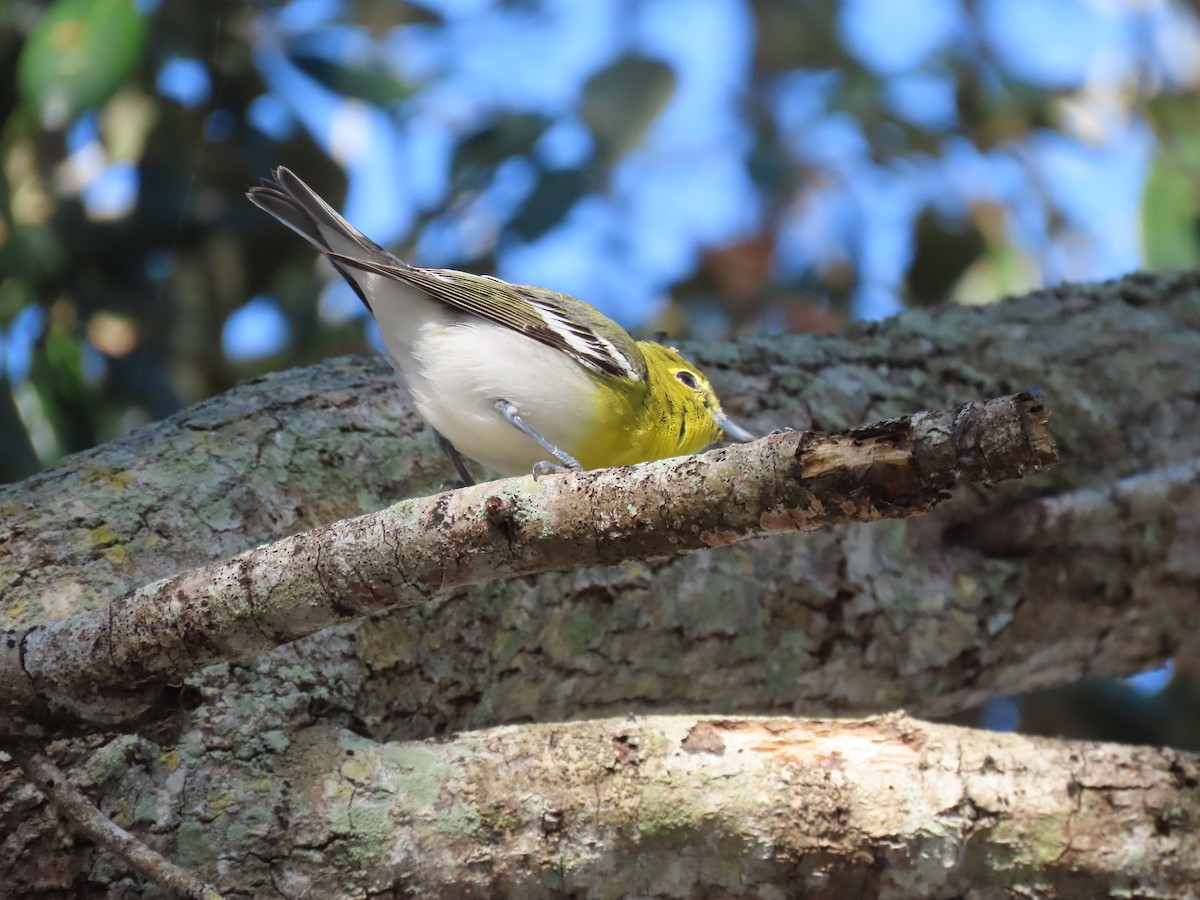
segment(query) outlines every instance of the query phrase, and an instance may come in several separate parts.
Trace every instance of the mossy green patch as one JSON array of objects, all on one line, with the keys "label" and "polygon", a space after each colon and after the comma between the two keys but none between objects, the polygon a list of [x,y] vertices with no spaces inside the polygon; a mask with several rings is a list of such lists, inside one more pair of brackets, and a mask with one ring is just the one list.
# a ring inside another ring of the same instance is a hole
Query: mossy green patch
[{"label": "mossy green patch", "polygon": [[458,800],[445,806],[439,807],[436,812],[433,823],[438,832],[453,837],[469,837],[476,833],[480,825],[480,819],[478,811],[470,802]]},{"label": "mossy green patch", "polygon": [[502,836],[517,829],[523,820],[520,812],[511,805],[505,802],[496,802],[479,811],[479,825],[493,835]]},{"label": "mossy green patch", "polygon": [[196,513],[206,525],[215,531],[224,531],[236,528],[242,524],[243,516],[237,511],[227,495],[222,495],[196,507]]},{"label": "mossy green patch", "polygon": [[374,616],[361,623],[354,631],[355,654],[358,659],[377,671],[399,666],[410,667],[415,663],[418,654],[419,636],[409,625],[404,617],[397,615]]},{"label": "mossy green patch", "polygon": [[245,807],[240,814],[240,819],[247,832],[256,836],[264,837],[270,834],[277,824],[277,818],[273,806],[268,800],[268,792],[263,790],[261,799]]},{"label": "mossy green patch", "polygon": [[[1029,828],[1022,829],[1019,846],[1023,846],[1030,859],[1038,869],[1059,859],[1069,844],[1071,832],[1071,814],[1065,812],[1055,816],[1048,816],[1037,819]],[[1001,833],[1002,828],[998,828],[996,832]]]},{"label": "mossy green patch", "polygon": [[457,768],[446,764],[435,750],[422,746],[390,744],[382,746],[380,754],[382,761],[391,768],[390,786],[405,797],[409,807],[432,807],[437,800],[443,786],[449,778],[455,777]]},{"label": "mossy green patch", "polygon": [[80,474],[87,483],[98,487],[106,491],[120,491],[129,487],[132,482],[132,474],[126,470],[116,470],[109,468],[93,467],[82,470]]},{"label": "mossy green patch", "polygon": [[28,601],[22,600],[9,604],[5,611],[5,615],[10,624],[9,627],[13,627],[20,623],[28,621],[27,616],[32,610]]},{"label": "mossy green patch", "polygon": [[736,657],[744,659],[755,659],[763,657],[766,651],[764,632],[759,628],[741,632],[735,636],[733,643],[733,649]]},{"label": "mossy green patch", "polygon": [[356,783],[368,784],[375,768],[369,760],[365,758],[365,754],[359,754],[344,761],[339,770],[339,774],[344,778]]},{"label": "mossy green patch", "polygon": [[157,807],[156,798],[152,792],[144,792],[139,795],[138,800],[133,810],[133,825],[143,825],[157,822]]},{"label": "mossy green patch", "polygon": [[232,791],[227,789],[222,789],[207,798],[206,806],[211,810],[215,812],[222,812],[228,808],[234,801],[234,795]]},{"label": "mossy green patch", "polygon": [[555,661],[568,661],[586,652],[596,634],[598,626],[594,616],[586,604],[572,603],[554,610],[549,616],[546,623],[539,636],[539,642],[544,652]]},{"label": "mossy green patch", "polygon": [[201,734],[198,730],[194,729],[181,736],[176,746],[176,750],[180,761],[194,763],[203,760],[206,752]]},{"label": "mossy green patch", "polygon": [[272,729],[261,734],[260,739],[265,747],[266,747],[273,753],[279,754],[285,752],[291,744],[290,739],[286,733],[277,729]]},{"label": "mossy green patch", "polygon": [[176,831],[176,845],[174,861],[186,867],[201,867],[210,864],[218,847],[214,847],[208,837],[209,825],[193,820],[182,821]]},{"label": "mossy green patch", "polygon": [[124,542],[124,538],[120,535],[112,531],[106,523],[88,531],[88,538],[93,549],[100,549]]},{"label": "mossy green patch", "polygon": [[701,812],[680,801],[678,792],[668,786],[649,783],[642,792],[637,828],[642,840],[652,841],[661,846],[682,847],[695,843],[698,831],[697,824],[701,817]]},{"label": "mossy green patch", "polygon": [[129,829],[132,826],[134,818],[134,811],[126,798],[122,798],[109,810],[109,816],[113,822],[123,828]]},{"label": "mossy green patch", "polygon": [[225,836],[225,846],[228,848],[237,848],[243,844],[247,838],[248,832],[246,826],[242,823],[234,821],[230,823],[226,829]]},{"label": "mossy green patch", "polygon": [[525,645],[525,637],[518,630],[506,630],[498,632],[493,640],[490,653],[491,658],[497,669],[503,670],[509,666]]}]

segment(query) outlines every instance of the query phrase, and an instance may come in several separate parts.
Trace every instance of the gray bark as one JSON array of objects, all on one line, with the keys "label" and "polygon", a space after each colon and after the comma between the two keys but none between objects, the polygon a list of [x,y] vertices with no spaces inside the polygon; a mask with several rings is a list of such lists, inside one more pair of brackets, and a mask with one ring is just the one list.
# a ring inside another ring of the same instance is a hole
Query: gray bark
[{"label": "gray bark", "polygon": [[[1047,475],[987,491],[967,489],[939,513],[915,522],[848,526],[804,538],[775,538],[683,559],[556,575],[479,589],[431,607],[400,611],[276,652],[275,667],[293,674],[289,689],[303,706],[314,676],[323,683],[322,713],[385,737],[421,736],[504,721],[697,708],[820,715],[905,707],[922,715],[947,715],[995,696],[1107,674],[1124,674],[1161,664],[1196,625],[1200,556],[1191,551],[1200,532],[1194,478],[1164,503],[1072,537],[1068,544],[993,556],[945,538],[1024,499],[1097,487],[1200,457],[1200,275],[1181,273],[1042,291],[986,308],[919,311],[839,337],[792,337],[688,348],[713,379],[731,412],[763,431],[777,424],[829,430],[1041,385],[1056,413],[1051,427],[1066,462]],[[94,608],[144,584],[312,526],[379,508],[388,500],[429,492],[451,475],[427,432],[419,430],[382,362],[338,361],[250,382],[229,394],[0,492],[0,587],[11,628]],[[237,669],[214,675],[222,695],[249,698],[260,690],[252,673]]]},{"label": "gray bark", "polygon": [[[832,713],[905,707],[924,715],[947,714],[1001,693],[1150,667],[1170,655],[1200,619],[1199,489],[1192,460],[1200,459],[1200,275],[1186,273],[1056,289],[985,308],[920,311],[837,338],[794,337],[690,348],[734,413],[762,431],[781,424],[828,430],[1041,385],[1056,415],[1050,426],[1067,462],[1045,475],[989,490],[965,489],[942,509],[918,520],[846,526],[803,538],[776,538],[667,561],[522,578],[325,631],[245,664],[215,666],[187,680],[170,734],[64,743],[56,756],[109,813],[189,867],[252,893],[299,894],[315,869],[330,869],[347,897],[405,882],[404,854],[380,861],[377,844],[296,830],[305,810],[326,804],[325,790],[375,798],[375,781],[329,776],[344,748],[391,755],[410,778],[396,796],[422,791],[420,745],[396,743],[458,728],[648,711]],[[147,582],[248,549],[261,542],[427,491],[451,474],[407,412],[381,363],[338,361],[252,383],[173,419],[0,492],[0,590],[9,627],[19,628],[101,606]],[[88,880],[103,880],[114,897],[139,893],[118,862],[69,838],[34,789],[10,767],[0,773],[0,881],[42,896],[71,896]],[[1124,802],[1173,774],[1178,803],[1158,803],[1154,827],[1175,834],[1194,814],[1195,765],[1192,757],[1130,750],[1118,769],[1125,782],[1097,780],[1109,818],[1073,835],[1122,835]],[[1044,792],[1031,790],[987,810],[988,827],[963,845],[1009,841],[1027,847],[1042,830],[1007,832],[1005,815]],[[329,830],[378,837],[388,809],[355,799]],[[922,884],[941,885],[945,866],[929,864],[919,835],[895,845]],[[1183,854],[1150,840],[1143,818],[1138,852],[1176,874]],[[733,845],[680,841],[679,858],[739,857]],[[1022,524],[1021,541],[998,541],[985,525],[1000,511]],[[846,843],[815,830],[798,865]],[[1012,867],[1027,890],[1061,858],[1044,854],[1039,868]],[[1050,755],[1064,790],[1080,760]],[[1039,743],[1013,751],[1028,764],[1053,745]],[[857,855],[859,884],[873,886],[872,864]],[[286,861],[262,848],[288,834]],[[1164,881],[1161,896],[1189,896]]]},{"label": "gray bark", "polygon": [[[679,898],[998,898],[1194,897],[1200,878],[1199,794],[1197,756],[1167,750],[1055,741],[923,723],[903,716],[857,721],[690,717],[681,715],[503,727],[431,742],[381,743],[320,723],[250,745],[225,746],[202,724],[171,750],[128,737],[98,748],[75,773],[115,819],[232,897]],[[19,789],[31,811],[4,849],[26,841],[27,860],[7,867],[7,883],[61,897],[46,882],[111,881],[107,896],[136,896],[135,885],[111,857],[73,848],[66,830],[37,810],[31,789]]]},{"label": "gray bark", "polygon": [[[960,479],[995,481],[1032,474],[1057,461],[1041,398],[1027,394],[874,424],[832,435],[785,431],[745,445],[640,466],[543,478],[514,478],[395,504],[384,510],[319,528],[156,582],[113,601],[104,609],[4,634],[0,644],[0,737],[50,737],[58,733],[77,734],[86,723],[104,728],[147,721],[161,688],[219,661],[240,662],[338,623],[392,608],[419,609],[462,587],[551,571],[623,561],[666,558],[768,535],[804,533],[839,523],[913,517],[935,506]],[[174,708],[160,704],[157,717],[170,716]]]}]

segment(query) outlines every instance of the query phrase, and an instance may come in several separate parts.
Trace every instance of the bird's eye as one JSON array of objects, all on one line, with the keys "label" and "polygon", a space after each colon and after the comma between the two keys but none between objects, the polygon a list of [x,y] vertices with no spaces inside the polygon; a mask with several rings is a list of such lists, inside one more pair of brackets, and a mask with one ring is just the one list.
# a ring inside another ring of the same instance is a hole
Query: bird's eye
[{"label": "bird's eye", "polygon": [[691,372],[687,370],[680,370],[675,373],[677,379],[687,387],[694,390],[698,388],[698,384],[695,375]]}]

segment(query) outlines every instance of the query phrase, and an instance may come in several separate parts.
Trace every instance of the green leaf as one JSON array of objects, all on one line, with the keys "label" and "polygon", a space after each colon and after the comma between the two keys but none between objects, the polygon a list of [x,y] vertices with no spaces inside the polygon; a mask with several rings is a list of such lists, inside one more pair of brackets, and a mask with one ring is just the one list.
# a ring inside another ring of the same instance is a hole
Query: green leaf
[{"label": "green leaf", "polygon": [[634,55],[626,55],[592,77],[584,88],[582,115],[595,137],[602,158],[610,163],[640,142],[655,119],[673,95],[676,81],[674,71],[662,62]]},{"label": "green leaf", "polygon": [[535,240],[556,226],[582,196],[586,193],[589,179],[587,173],[578,169],[548,171],[543,174],[537,186],[510,222],[510,228],[527,241]]},{"label": "green leaf", "polygon": [[967,271],[988,249],[988,244],[977,223],[967,219],[959,221],[950,220],[927,208],[917,219],[914,237],[915,249],[906,277],[907,298],[911,304],[934,305],[944,303],[953,288],[962,278]]},{"label": "green leaf", "polygon": [[131,73],[140,58],[146,35],[146,23],[135,10],[133,0],[57,0],[42,17],[22,49],[18,65],[18,82],[23,99],[47,128],[59,128],[83,111],[100,105],[116,91]]},{"label": "green leaf", "polygon": [[354,19],[373,34],[381,37],[390,34],[394,29],[408,25],[444,25],[442,14],[419,3],[404,2],[404,0],[360,0],[353,7]]},{"label": "green leaf", "polygon": [[386,107],[405,99],[411,95],[411,90],[374,58],[363,60],[360,65],[338,63],[321,56],[294,51],[289,55],[293,63],[312,78],[339,95],[360,99],[368,103],[382,107]]},{"label": "green leaf", "polygon": [[1200,261],[1200,234],[1196,233],[1199,217],[1194,177],[1186,170],[1170,164],[1175,161],[1168,157],[1155,163],[1149,174],[1144,188],[1142,211],[1143,250],[1146,266],[1151,269],[1195,267]]},{"label": "green leaf", "polygon": [[469,182],[481,179],[484,173],[499,163],[513,156],[528,154],[547,129],[551,121],[542,116],[530,114],[506,115],[493,124],[467,137],[456,147],[451,168],[452,177],[459,188],[465,187],[464,179]]},{"label": "green leaf", "polygon": [[845,70],[857,64],[845,52],[838,34],[838,4],[827,0],[800,2],[793,0],[757,0],[749,5],[756,20],[755,66],[758,70],[773,74],[788,72],[797,68]]},{"label": "green leaf", "polygon": [[14,277],[8,277],[0,281],[0,328],[8,327],[20,312],[30,304],[31,299],[23,282]]},{"label": "green leaf", "polygon": [[951,292],[952,300],[964,305],[982,305],[993,302],[1005,296],[1027,293],[1041,286],[1042,275],[1035,261],[1012,244],[1004,242],[993,244],[969,266]]}]

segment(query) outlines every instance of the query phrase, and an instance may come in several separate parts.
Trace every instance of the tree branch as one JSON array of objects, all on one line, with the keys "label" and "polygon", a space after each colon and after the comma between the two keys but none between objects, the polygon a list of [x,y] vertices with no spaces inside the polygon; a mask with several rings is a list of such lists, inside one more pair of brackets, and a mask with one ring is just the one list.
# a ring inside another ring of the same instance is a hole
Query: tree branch
[{"label": "tree branch", "polygon": [[[319,682],[322,714],[364,724],[380,737],[416,736],[510,720],[676,709],[733,709],[813,715],[905,707],[926,716],[946,715],[1003,694],[1157,666],[1174,653],[1194,614],[1200,574],[1193,564],[1197,519],[1180,494],[1076,534],[1069,553],[1050,545],[996,557],[944,536],[1028,499],[1082,490],[1200,456],[1200,274],[1135,275],[1101,285],[1065,285],[985,307],[919,310],[839,336],[789,336],[690,347],[734,415],[765,430],[780,423],[825,429],[1041,384],[1054,395],[1053,430],[1066,462],[1044,475],[984,491],[968,490],[919,520],[846,526],[804,538],[770,538],[706,554],[574,572],[470,590],[462,600],[404,608],[273,651],[270,695],[306,709]],[[15,486],[0,486],[0,591],[9,628],[26,627],[102,606],[141,585],[323,521],[379,507],[388,498],[426,491],[451,474],[404,403],[386,362],[337,360],[257,380]],[[262,705],[262,678],[254,668],[220,668],[188,680],[213,715],[234,717],[241,704]]]},{"label": "tree branch", "polygon": [[[101,447],[69,457],[56,467],[17,484],[0,486],[0,594],[13,624],[33,624],[100,607],[134,588],[292,533],[381,508],[402,497],[432,493],[453,474],[407,402],[386,360],[343,359],[265,376]],[[949,408],[978,397],[998,396],[1040,385],[1054,396],[1054,432],[1068,462],[1048,481],[1013,488],[999,499],[1040,495],[1051,486],[1073,489],[1200,456],[1200,434],[1189,426],[1200,414],[1200,324],[1200,272],[1135,275],[1099,285],[1066,285],[982,307],[950,306],[909,312],[883,323],[862,323],[843,335],[795,335],[690,346],[687,351],[703,366],[732,414],[764,431],[783,426],[827,432],[925,409]]]},{"label": "tree branch", "polygon": [[[431,742],[381,743],[324,723],[298,730],[287,745],[248,761],[241,752],[177,759],[174,779],[161,762],[135,763],[122,783],[131,805],[158,804],[180,812],[169,821],[176,834],[237,834],[236,843],[211,848],[205,874],[229,893],[296,896],[567,897],[609,892],[663,898],[797,896],[808,898],[974,896],[983,884],[1002,895],[1187,897],[1200,881],[1200,836],[1192,825],[1200,814],[1200,756],[1165,749],[1065,742],[931,724],[896,715],[857,721],[730,717],[644,717],[503,727]],[[220,870],[217,852],[240,862]],[[262,775],[285,766],[288,780]]]},{"label": "tree branch", "polygon": [[[409,607],[274,652],[271,670],[289,673],[285,691],[304,704],[312,687],[308,667],[339,674],[323,686],[325,708],[411,736],[528,716],[602,715],[624,710],[717,708],[815,714],[907,707],[926,715],[945,715],[995,696],[1088,677],[1145,670],[1174,653],[1200,584],[1200,573],[1182,565],[1195,519],[1171,496],[1146,522],[1130,516],[1086,536],[1075,553],[1055,554],[1053,548],[1000,558],[942,539],[948,531],[1025,499],[1084,488],[1200,456],[1200,369],[1200,274],[1174,272],[1050,289],[982,308],[943,307],[857,328],[843,336],[794,336],[690,348],[736,416],[763,429],[784,423],[825,429],[1041,384],[1055,396],[1054,434],[1067,462],[1047,474],[984,492],[968,490],[917,523],[850,526],[795,539],[770,539],[698,556],[541,577],[508,587],[471,590],[462,602]],[[450,475],[426,431],[420,431],[384,361],[339,360],[261,379],[14,486],[0,486],[0,593],[9,629],[103,606],[136,587],[322,521],[380,507],[384,498],[425,491]],[[191,681],[218,708],[258,693],[257,672],[235,668]],[[649,590],[671,601],[640,613]],[[682,659],[682,671],[659,670],[659,659]]]},{"label": "tree branch", "polygon": [[[88,762],[108,779],[101,800],[118,821],[176,839],[174,857],[190,867],[221,866],[242,890],[313,895],[391,889],[473,819],[442,819],[423,845],[381,842],[379,828],[403,824],[394,789],[426,817],[447,795],[420,744],[380,743],[372,738],[426,734],[466,725],[653,709],[846,711],[907,705],[927,715],[945,714],[999,693],[1150,665],[1171,653],[1195,615],[1197,506],[1183,507],[1188,490],[1158,492],[1116,516],[1074,516],[1065,549],[1035,537],[995,557],[944,537],[995,512],[1200,457],[1200,274],[1181,273],[1054,289],[981,309],[919,311],[836,338],[793,337],[691,348],[734,414],[762,427],[785,422],[826,428],[1041,383],[1054,396],[1054,432],[1068,462],[1048,474],[988,491],[965,490],[925,517],[758,541],[694,556],[524,579],[393,611],[280,648],[250,666],[219,664],[190,677],[175,723],[176,739],[113,741]],[[400,400],[385,363],[342,361],[268,377],[13,487],[0,487],[0,591],[10,627],[27,627],[103,605],[134,587],[306,526],[378,506],[384,497],[420,492],[448,474]],[[1177,845],[1197,783],[1193,756],[1128,749],[1075,796],[1100,800],[1094,834],[1169,842],[1111,849],[1137,854],[1107,885],[1161,857],[1168,882],[1196,848]],[[0,883],[53,894],[107,869],[88,845],[57,849],[58,819],[35,805],[15,766],[0,769],[0,841]],[[482,735],[503,753],[475,784],[516,791],[514,803],[548,795],[577,752],[551,729],[521,727]],[[1030,811],[1114,748],[1009,743],[1010,736],[966,735],[1012,754],[1013,809]],[[549,808],[530,842],[545,886],[574,859],[551,841],[560,818]],[[1175,777],[1175,806],[1149,804],[1140,820],[1126,804],[1148,775]],[[16,639],[0,653],[0,683],[32,696]],[[923,872],[941,843],[927,833],[884,879]],[[794,816],[803,862],[825,846],[824,817]],[[950,864],[979,859],[1011,833],[974,831]],[[666,777],[649,767],[618,796],[652,799]],[[447,777],[461,777],[478,745],[447,743]],[[513,745],[526,737],[548,763],[543,783]],[[355,760],[383,755],[395,780],[377,783]],[[1070,821],[1073,853],[1105,846]],[[478,820],[506,834],[504,806]],[[1036,783],[1016,776],[1044,763],[1055,770]],[[953,869],[962,893],[972,872]],[[860,865],[847,882],[876,877]],[[708,860],[711,842],[687,860]],[[511,760],[516,777],[498,777]]]},{"label": "tree branch", "polygon": [[156,883],[172,896],[194,900],[221,900],[221,894],[211,885],[203,882],[168,860],[105,816],[96,807],[42,751],[17,741],[2,748],[16,761],[24,774],[51,802],[60,814],[64,816],[75,830],[94,843],[122,860],[143,877]]},{"label": "tree branch", "polygon": [[546,571],[676,555],[771,534],[804,532],[834,524],[909,516],[930,509],[960,478],[995,481],[1040,471],[1056,459],[1040,397],[1024,394],[936,413],[924,413],[831,435],[785,432],[742,446],[641,466],[541,479],[511,479],[417,500],[283,540],[143,588],[97,612],[7,635],[0,647],[0,672],[9,675],[0,704],[19,733],[30,733],[30,721],[40,720],[38,731],[63,710],[108,725],[131,719],[146,709],[138,690],[181,678],[215,662],[245,659],[337,623],[396,605],[415,606],[462,587]]},{"label": "tree branch", "polygon": [[990,554],[1003,555],[1029,554],[1049,545],[1058,548],[1087,542],[1097,533],[1111,532],[1122,520],[1146,522],[1160,518],[1174,506],[1193,509],[1200,507],[1200,458],[1185,463],[1132,476],[1103,487],[1088,489],[1027,501],[960,526],[952,537]]}]

